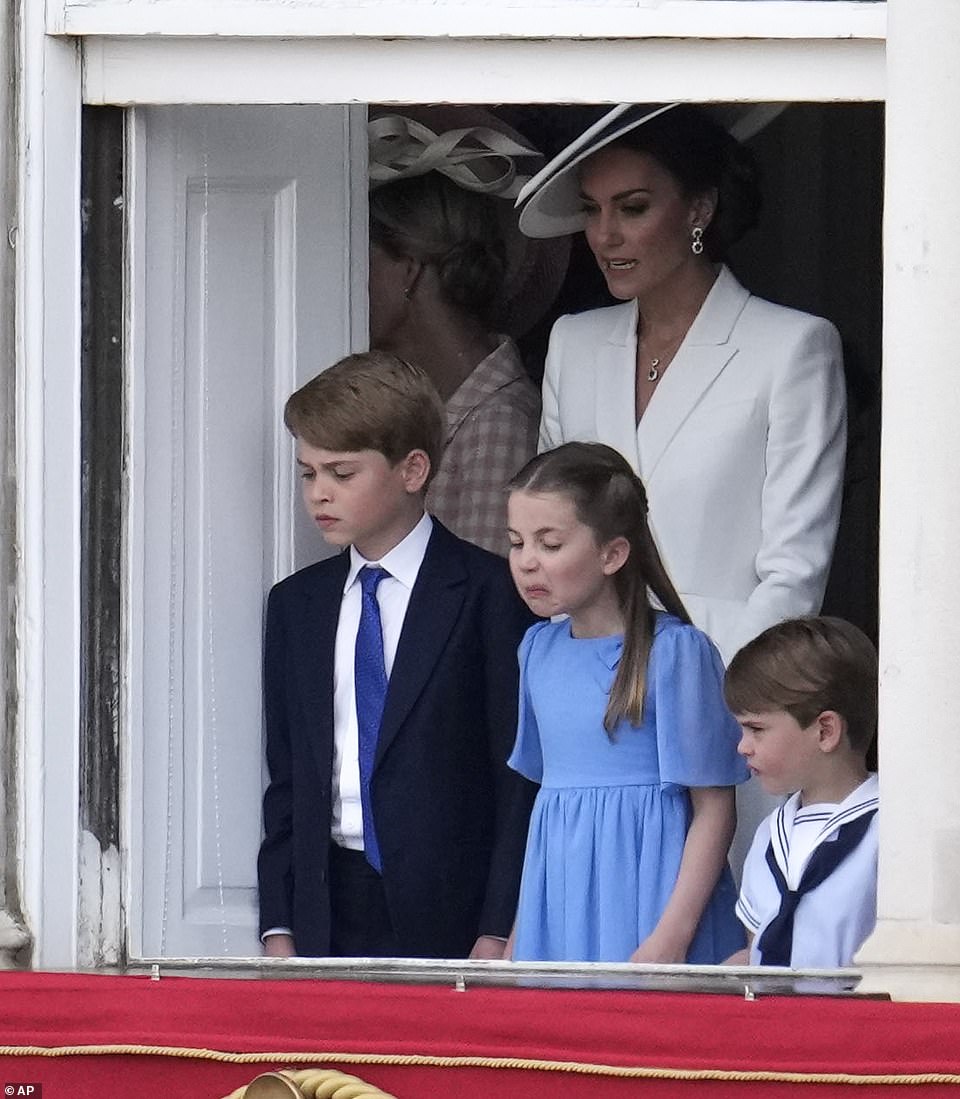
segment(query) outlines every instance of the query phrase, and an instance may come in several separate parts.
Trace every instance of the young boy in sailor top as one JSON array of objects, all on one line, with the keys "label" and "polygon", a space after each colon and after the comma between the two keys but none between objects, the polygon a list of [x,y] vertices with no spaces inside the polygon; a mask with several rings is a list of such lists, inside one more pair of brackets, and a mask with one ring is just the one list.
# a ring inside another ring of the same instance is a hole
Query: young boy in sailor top
[{"label": "young boy in sailor top", "polygon": [[852,624],[828,616],[785,621],[766,630],[737,653],[727,670],[724,696],[741,726],[740,753],[767,792],[788,796],[784,804],[760,824],[745,862],[736,912],[748,931],[749,948],[728,959],[730,963],[828,969],[848,965],[875,925],[878,842],[878,782],[865,763],[877,727],[877,653],[869,639]]}]

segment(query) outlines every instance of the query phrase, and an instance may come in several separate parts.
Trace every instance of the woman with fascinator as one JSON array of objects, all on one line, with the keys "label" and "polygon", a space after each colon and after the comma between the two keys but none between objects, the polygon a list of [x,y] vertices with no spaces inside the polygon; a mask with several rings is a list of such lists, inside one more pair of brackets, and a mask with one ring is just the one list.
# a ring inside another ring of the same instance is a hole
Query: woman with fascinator
[{"label": "woman with fascinator", "polygon": [[[845,392],[840,337],[829,321],[759,299],[742,286],[724,262],[726,252],[757,220],[760,200],[756,169],[744,145],[719,121],[719,110],[676,105],[656,107],[617,107],[544,169],[521,193],[520,230],[538,238],[583,231],[613,296],[624,304],[559,318],[552,330],[544,377],[540,450],[572,440],[599,440],[620,449],[644,481],[649,496],[651,525],[668,570],[694,622],[715,641],[726,663],[744,643],[778,620],[818,612],[824,593],[839,519],[845,454]],[[743,134],[756,127],[764,108],[728,112],[725,122]]]},{"label": "woman with fascinator", "polygon": [[518,311],[519,298],[534,290],[534,309],[545,309],[563,276],[563,263],[541,261],[567,253],[544,252],[543,242],[528,241],[518,233],[511,200],[520,188],[515,161],[540,155],[491,115],[421,108],[416,117],[389,115],[371,120],[370,267],[370,344],[421,366],[431,377],[445,403],[448,434],[445,452],[427,496],[427,509],[458,535],[499,554],[507,554],[505,484],[536,451],[541,401],[512,339],[537,318],[529,309]]}]

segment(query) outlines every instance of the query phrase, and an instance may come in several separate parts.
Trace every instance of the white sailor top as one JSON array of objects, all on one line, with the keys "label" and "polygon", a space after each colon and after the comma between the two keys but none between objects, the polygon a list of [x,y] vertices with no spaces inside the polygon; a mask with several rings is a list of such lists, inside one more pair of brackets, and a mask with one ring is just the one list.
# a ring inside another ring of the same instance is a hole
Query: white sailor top
[{"label": "white sailor top", "polygon": [[[815,850],[836,840],[840,828],[857,819],[872,814],[867,830],[857,845],[822,882],[799,899],[794,918],[790,966],[796,969],[844,967],[852,964],[853,957],[875,926],[878,846],[878,776],[872,775],[838,806],[812,806],[801,809],[797,792],[760,824],[745,861],[741,891],[736,907],[737,915],[753,937],[750,958],[751,965],[763,964],[759,944],[764,932],[780,911],[782,895],[766,858],[769,847],[788,889],[796,890]],[[822,824],[810,840],[803,841],[798,833],[808,831],[812,822]]]}]

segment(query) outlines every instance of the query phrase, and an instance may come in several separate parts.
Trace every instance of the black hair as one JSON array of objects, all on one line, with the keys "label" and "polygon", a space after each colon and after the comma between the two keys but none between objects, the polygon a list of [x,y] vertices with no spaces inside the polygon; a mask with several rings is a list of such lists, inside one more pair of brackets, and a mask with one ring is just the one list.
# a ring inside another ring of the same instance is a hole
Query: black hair
[{"label": "black hair", "polygon": [[751,152],[701,107],[679,105],[638,126],[612,143],[612,147],[622,147],[651,155],[674,177],[688,198],[716,191],[717,203],[713,218],[704,231],[703,242],[709,259],[719,262],[724,259],[729,248],[757,223],[762,201],[758,168]]}]

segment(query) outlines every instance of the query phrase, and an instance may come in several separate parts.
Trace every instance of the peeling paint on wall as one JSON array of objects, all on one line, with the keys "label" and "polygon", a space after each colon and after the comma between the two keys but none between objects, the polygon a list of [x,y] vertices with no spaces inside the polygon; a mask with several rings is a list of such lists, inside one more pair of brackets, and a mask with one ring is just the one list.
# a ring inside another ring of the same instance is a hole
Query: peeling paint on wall
[{"label": "peeling paint on wall", "polygon": [[80,893],[78,909],[78,964],[80,968],[100,969],[120,966],[124,960],[121,884],[122,877],[120,852],[114,844],[102,849],[100,839],[89,831],[82,831],[80,838]]},{"label": "peeling paint on wall", "polygon": [[0,908],[0,969],[20,968],[28,964],[31,942],[31,937],[22,924],[7,912]]},{"label": "peeling paint on wall", "polygon": [[81,348],[82,375],[81,398],[81,527],[82,549],[81,588],[82,643],[81,660],[80,819],[78,959],[82,966],[96,968],[121,964],[124,952],[119,819],[122,648],[121,627],[121,578],[123,407],[122,275],[123,267],[123,111],[116,108],[84,108],[82,120],[81,247],[82,297]]}]

